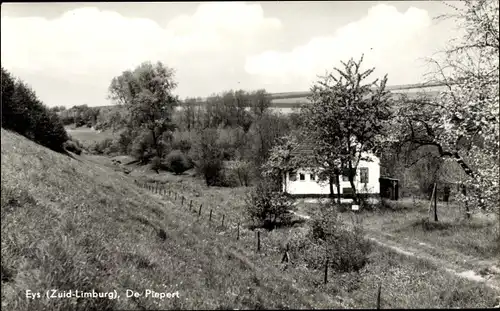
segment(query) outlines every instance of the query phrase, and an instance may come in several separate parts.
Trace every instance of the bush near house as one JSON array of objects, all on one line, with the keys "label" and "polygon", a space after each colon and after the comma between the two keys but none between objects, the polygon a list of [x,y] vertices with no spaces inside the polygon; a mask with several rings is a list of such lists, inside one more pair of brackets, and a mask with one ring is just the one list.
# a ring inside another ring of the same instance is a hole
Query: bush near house
[{"label": "bush near house", "polygon": [[291,223],[291,215],[288,211],[292,209],[293,203],[290,197],[283,193],[277,191],[272,182],[268,180],[261,180],[247,198],[246,201],[246,208],[249,216],[256,226],[271,229],[281,225],[287,225]]},{"label": "bush near house", "polygon": [[[371,245],[369,241],[365,240],[363,231],[360,223],[355,223],[352,229],[348,229],[339,217],[338,213],[334,206],[323,206],[321,215],[313,220],[312,227],[309,236],[311,242],[309,247],[307,247],[303,253],[304,259],[309,265],[315,268],[319,268],[323,266],[326,259],[328,259],[329,265],[336,271],[342,273],[359,271],[367,264],[371,249]],[[330,205],[335,203],[325,203]]]},{"label": "bush near house", "polygon": [[190,169],[190,162],[186,155],[180,150],[173,150],[167,155],[166,160],[166,164],[167,166],[174,174],[179,175],[186,171],[186,170]]}]

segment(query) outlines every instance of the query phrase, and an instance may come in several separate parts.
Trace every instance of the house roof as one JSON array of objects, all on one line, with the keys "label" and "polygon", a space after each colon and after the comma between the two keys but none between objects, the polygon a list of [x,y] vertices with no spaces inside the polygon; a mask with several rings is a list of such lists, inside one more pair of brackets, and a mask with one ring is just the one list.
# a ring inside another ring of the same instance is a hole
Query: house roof
[{"label": "house roof", "polygon": [[[298,144],[298,146],[293,149],[290,154],[291,158],[300,158],[300,163],[305,164],[310,167],[317,165],[316,160],[314,153],[316,146],[313,141],[313,140],[309,138],[305,138],[303,141]],[[378,155],[370,153],[363,153],[362,156],[367,156],[371,158],[374,156],[378,159]]]},{"label": "house roof", "polygon": [[311,139],[306,139],[306,140],[302,142],[296,147],[291,151],[290,155],[293,157],[299,157],[297,156],[304,157],[312,157],[314,156],[314,152],[315,146]]}]

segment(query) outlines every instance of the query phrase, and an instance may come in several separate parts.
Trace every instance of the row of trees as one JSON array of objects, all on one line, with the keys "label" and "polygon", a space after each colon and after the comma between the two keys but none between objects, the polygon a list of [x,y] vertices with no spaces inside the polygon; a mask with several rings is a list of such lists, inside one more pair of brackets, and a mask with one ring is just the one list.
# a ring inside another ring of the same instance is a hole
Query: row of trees
[{"label": "row of trees", "polygon": [[276,139],[288,133],[294,122],[291,118],[271,112],[269,108],[270,102],[268,94],[263,90],[248,92],[241,90],[230,90],[211,96],[204,104],[199,104],[199,99],[189,98],[182,102],[172,93],[177,85],[174,78],[174,71],[160,62],[155,64],[145,62],[133,70],[128,70],[113,79],[109,87],[109,98],[120,107],[106,121],[107,127],[114,127],[122,129],[119,137],[115,142],[117,151],[133,155],[144,163],[165,161],[171,152],[181,153],[188,158],[188,162],[193,163],[208,185],[217,185],[228,184],[224,171],[229,166],[235,172],[232,177],[238,184],[249,185],[250,176],[260,176],[260,165],[267,160],[270,149],[274,146]]},{"label": "row of trees", "polygon": [[2,127],[16,132],[34,141],[55,151],[64,152],[64,143],[68,140],[68,136],[58,115],[43,104],[36,94],[24,81],[15,78],[6,70],[2,66],[1,71],[1,89],[2,111]]}]

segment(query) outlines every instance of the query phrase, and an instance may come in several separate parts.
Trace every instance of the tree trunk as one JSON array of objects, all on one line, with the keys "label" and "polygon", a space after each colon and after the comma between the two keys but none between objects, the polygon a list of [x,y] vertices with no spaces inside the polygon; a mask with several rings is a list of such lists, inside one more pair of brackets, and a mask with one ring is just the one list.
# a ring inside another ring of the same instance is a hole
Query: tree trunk
[{"label": "tree trunk", "polygon": [[156,154],[160,159],[161,157],[160,151],[158,147],[158,143],[157,141],[158,139],[155,132],[155,128],[151,129],[153,139],[153,143],[156,153]]},{"label": "tree trunk", "polygon": [[434,193],[434,221],[437,222],[438,222],[437,207],[437,183],[435,183],[434,190],[435,188]]},{"label": "tree trunk", "polygon": [[340,175],[338,174],[335,175],[336,180],[337,194],[338,204],[341,204],[341,200],[340,185]]},{"label": "tree trunk", "polygon": [[466,186],[465,185],[461,185],[462,189],[462,194],[463,194],[465,198],[465,202],[466,218],[470,218],[471,217],[468,205],[467,198]]},{"label": "tree trunk", "polygon": [[[459,164],[466,174],[476,180],[476,176],[470,167],[469,167],[458,153],[459,152],[453,152],[452,155],[458,164]],[[482,189],[479,189],[478,198],[479,198],[479,202],[478,204],[481,209],[484,210],[486,209],[486,206],[482,197],[481,193]],[[467,209],[468,211],[468,207],[467,205]]]},{"label": "tree trunk", "polygon": [[240,170],[239,168],[235,169],[237,170],[238,179],[241,187],[242,186],[244,185],[241,177]]},{"label": "tree trunk", "polygon": [[353,162],[349,161],[349,173],[348,171],[349,180],[353,193],[353,197],[354,203],[359,204],[360,200],[354,183],[355,171],[353,173],[352,163]]},{"label": "tree trunk", "polygon": [[332,201],[334,200],[334,196],[333,183],[334,183],[333,178],[332,176],[329,176],[329,192],[330,190],[329,196]]}]

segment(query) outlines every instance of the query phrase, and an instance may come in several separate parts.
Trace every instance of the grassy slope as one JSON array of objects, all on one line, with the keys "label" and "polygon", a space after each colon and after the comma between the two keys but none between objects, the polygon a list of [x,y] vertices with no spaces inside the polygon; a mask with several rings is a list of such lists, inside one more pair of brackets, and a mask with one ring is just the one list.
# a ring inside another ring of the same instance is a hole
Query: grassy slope
[{"label": "grassy slope", "polygon": [[[235,243],[232,232],[215,231],[206,227],[206,220],[197,223],[195,215],[178,206],[134,185],[131,178],[144,177],[144,173],[126,175],[116,172],[108,165],[97,165],[102,159],[79,157],[80,161],[57,154],[2,129],[2,306],[7,309],[64,310],[76,305],[80,309],[111,309],[248,308],[303,308],[374,307],[377,282],[383,281],[382,307],[490,307],[493,303],[493,293],[479,285],[450,276],[429,264],[379,249],[372,252],[370,264],[358,275],[331,276],[329,285],[322,285],[322,272],[304,269],[295,264],[283,273],[277,269],[281,255],[278,243],[289,235],[284,229],[263,234],[263,254],[255,254],[251,231],[243,230],[240,243]],[[242,197],[248,189],[207,188],[190,177],[169,176],[168,187],[206,206],[219,206],[217,216],[224,210],[229,219],[241,218]],[[110,291],[116,289],[122,297],[118,300],[83,300],[76,302],[71,299],[26,301],[25,290],[44,291],[50,288]],[[179,291],[181,298],[177,300],[156,300],[149,298],[128,299],[124,297],[126,288],[134,290]],[[159,178],[163,175],[151,174],[148,179]]]},{"label": "grassy slope", "polygon": [[[208,229],[185,217],[185,212],[174,208],[146,191],[135,186],[130,177],[85,161],[80,161],[52,152],[17,135],[1,129],[2,159],[1,209],[2,225],[2,307],[12,310],[65,310],[75,306],[81,309],[151,309],[206,308],[229,307],[235,308],[332,307],[337,306],[321,295],[301,295],[290,280],[280,274],[272,267],[264,270],[249,262],[240,252],[236,244],[227,241],[226,237],[207,233]],[[50,288],[106,291],[117,290],[122,297],[118,300],[100,299],[95,300],[53,299],[25,300],[25,290],[46,292]],[[130,299],[124,298],[126,289],[141,291],[148,289],[159,291],[179,291],[181,298],[164,301],[144,298]]]},{"label": "grassy slope", "polygon": [[[493,214],[485,215],[479,212],[473,214],[471,219],[467,221],[464,218],[464,211],[454,203],[447,204],[442,202],[438,202],[438,209],[439,223],[432,228],[426,228],[423,220],[432,219],[429,215],[429,201],[418,200],[414,202],[407,197],[393,203],[400,209],[393,211],[388,210],[372,211],[365,211],[358,216],[363,220],[364,229],[388,235],[403,245],[407,243],[406,239],[410,238],[415,241],[426,243],[440,251],[444,249],[488,260],[499,260],[497,234],[498,221]],[[300,203],[300,211],[307,215],[318,214],[318,205],[313,203]],[[342,213],[346,220],[350,222],[350,212]]]}]

